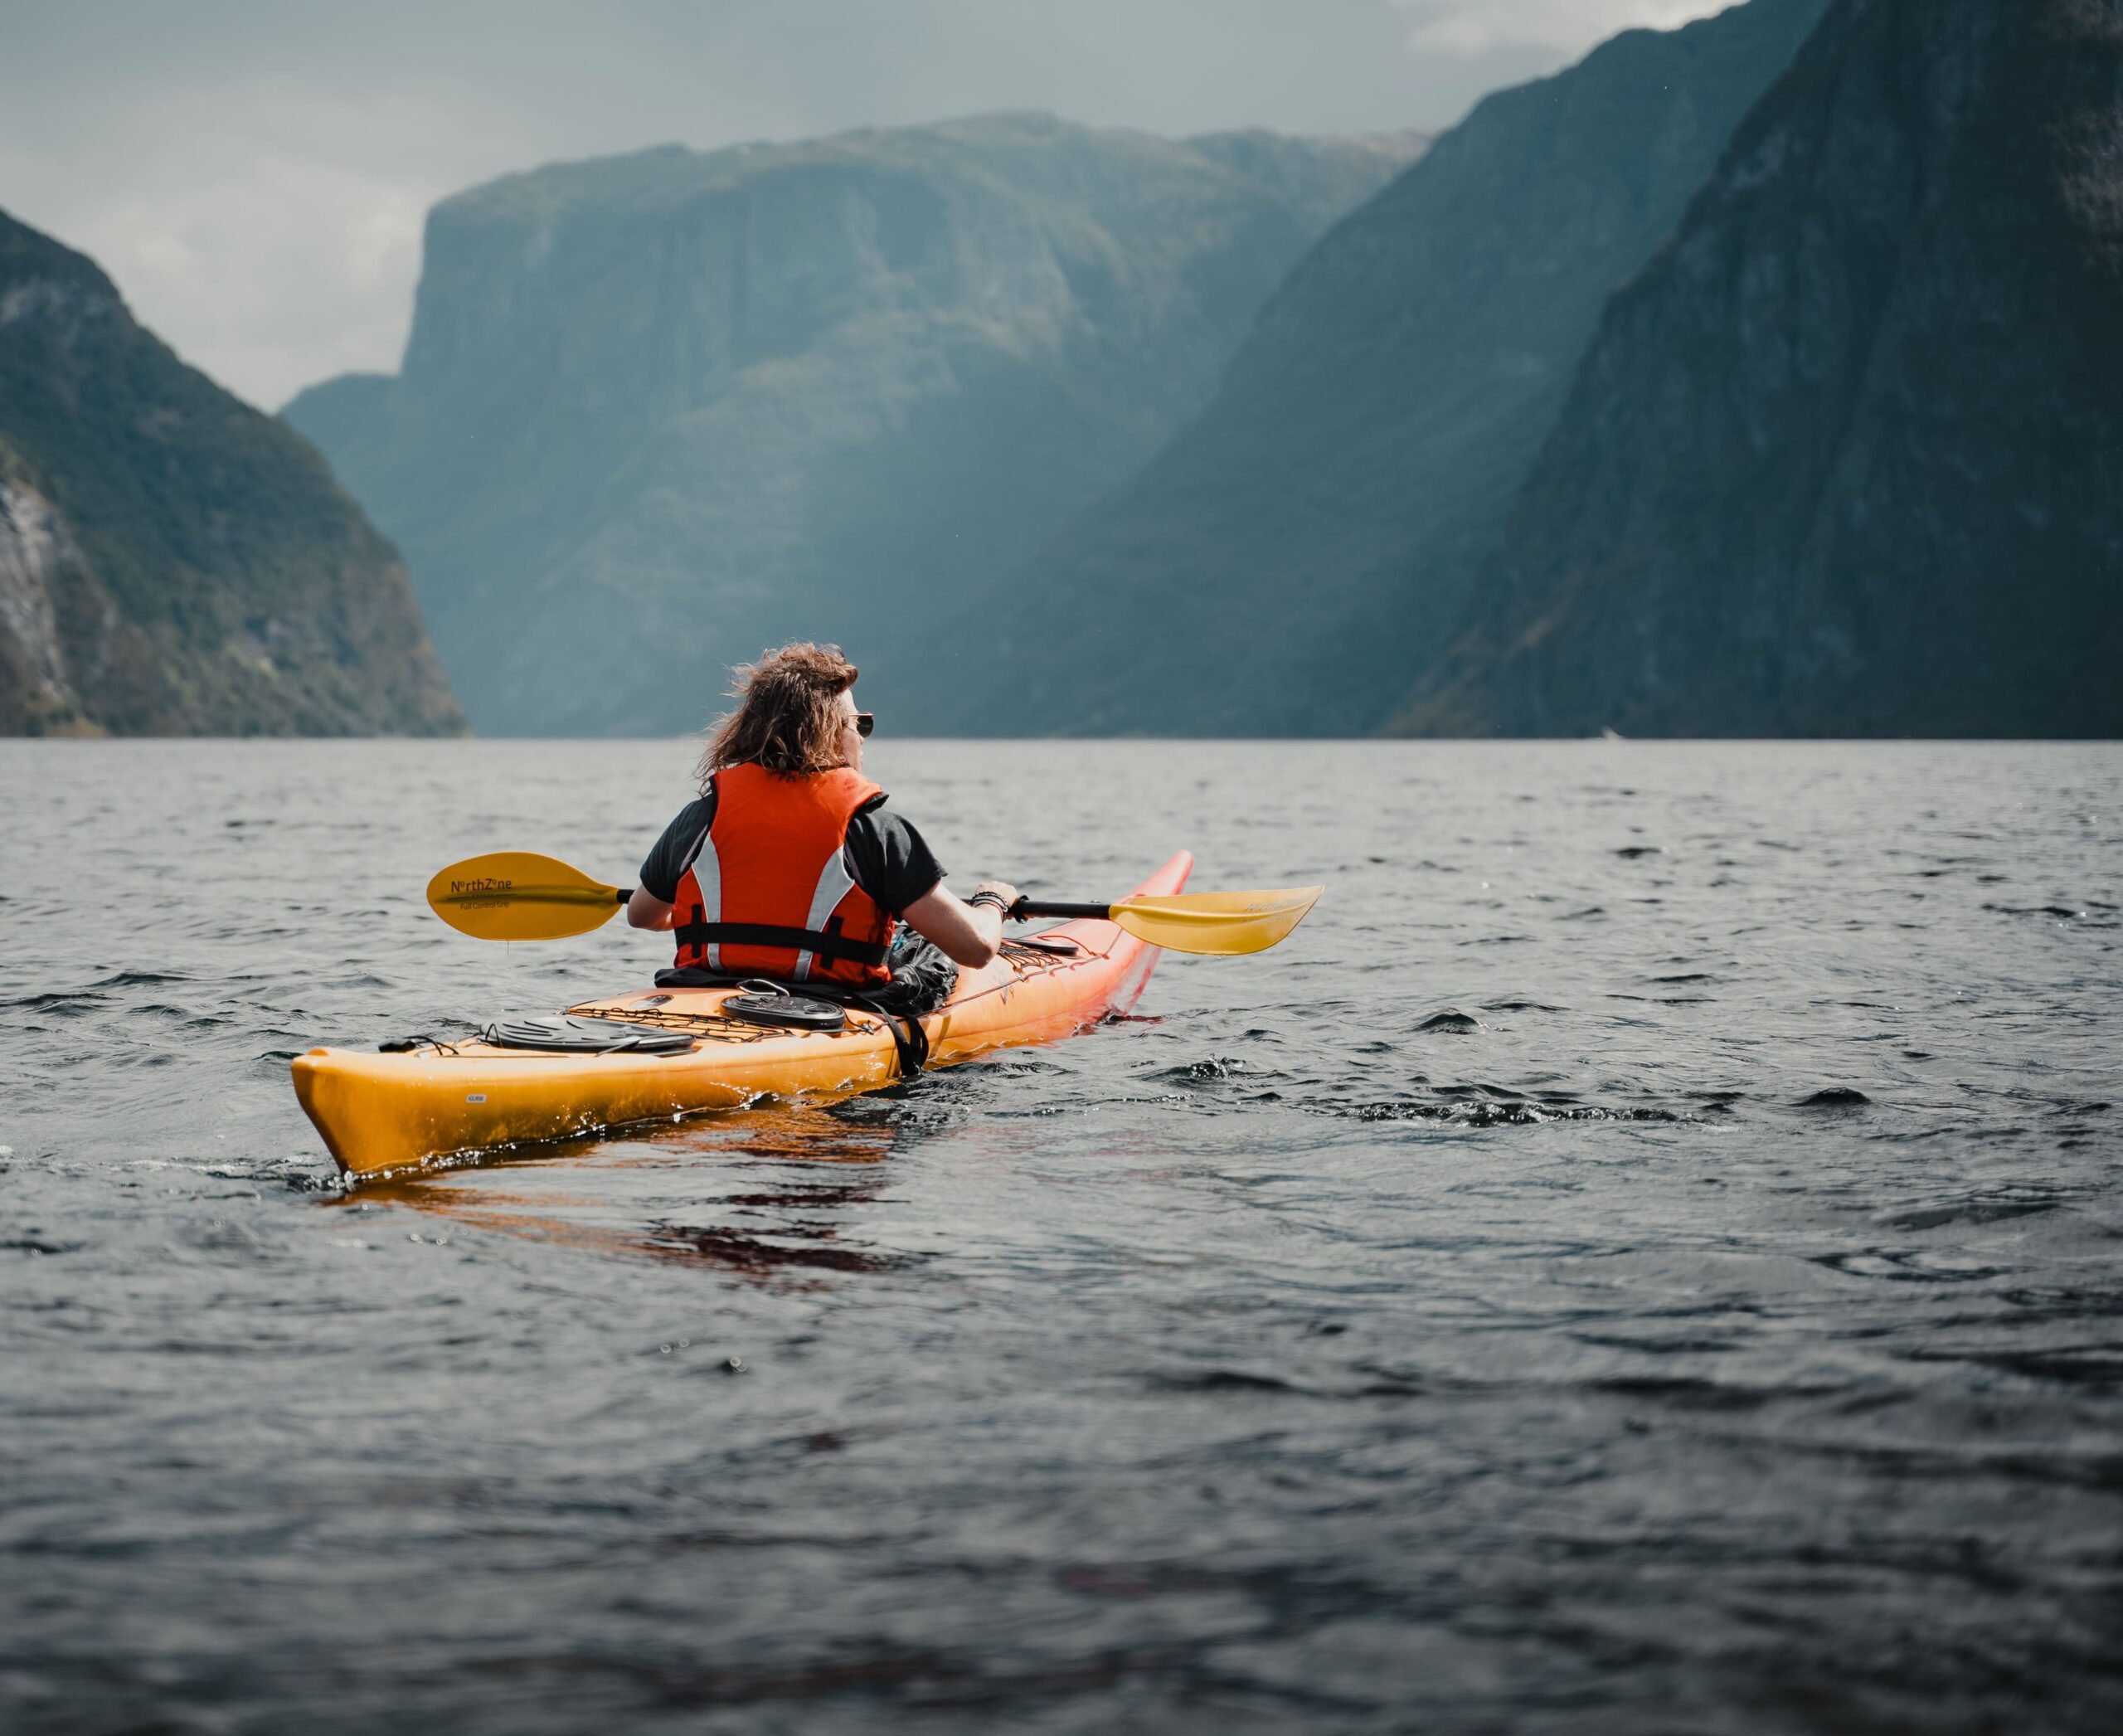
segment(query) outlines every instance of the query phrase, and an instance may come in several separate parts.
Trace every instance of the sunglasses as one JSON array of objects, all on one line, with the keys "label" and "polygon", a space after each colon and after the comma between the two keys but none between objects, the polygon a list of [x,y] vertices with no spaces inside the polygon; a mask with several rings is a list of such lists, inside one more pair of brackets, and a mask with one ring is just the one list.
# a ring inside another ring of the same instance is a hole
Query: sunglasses
[{"label": "sunglasses", "polygon": [[872,734],[875,725],[874,713],[867,712],[859,712],[854,714],[853,721],[858,737],[867,739]]}]

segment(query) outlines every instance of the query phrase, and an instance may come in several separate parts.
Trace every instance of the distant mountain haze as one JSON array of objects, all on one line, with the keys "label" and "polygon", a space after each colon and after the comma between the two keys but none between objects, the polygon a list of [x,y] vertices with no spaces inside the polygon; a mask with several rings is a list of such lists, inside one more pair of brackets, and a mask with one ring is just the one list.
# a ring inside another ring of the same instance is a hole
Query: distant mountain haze
[{"label": "distant mountain haze", "polygon": [[1300,261],[1261,314],[1208,405],[1127,487],[1096,503],[997,591],[992,606],[946,640],[948,668],[918,721],[946,731],[1012,733],[1363,734],[1383,725],[1457,626],[1476,571],[1500,538],[1508,504],[1559,412],[1574,369],[1610,294],[1644,266],[1715,164],[1734,126],[1792,58],[1824,0],[1757,0],[1673,32],[1629,31],[1557,75],[1490,96],[1387,187],[1338,224]]},{"label": "distant mountain haze", "polygon": [[431,213],[412,336],[399,375],[342,377],[299,396],[284,415],[313,440],[402,549],[454,686],[481,731],[513,734],[657,733],[697,728],[720,708],[727,665],[792,635],[838,639],[865,668],[864,695],[902,727],[929,712],[935,625],[1092,502],[1119,488],[1205,400],[1266,296],[1313,240],[1418,153],[1417,138],[1314,140],[1246,133],[1175,141],[1012,114],[702,154],[675,148],[516,175],[444,202]]},{"label": "distant mountain haze", "polygon": [[0,733],[435,734],[464,727],[415,607],[403,566],[308,443],[220,389],[135,323],[107,277],[91,260],[0,212]]},{"label": "distant mountain haze", "polygon": [[1449,660],[1423,683],[1400,726],[1429,733],[2113,736],[2123,732],[2123,5],[2117,0],[1839,0],[1787,75],[1748,119],[1670,246],[1610,307]]}]

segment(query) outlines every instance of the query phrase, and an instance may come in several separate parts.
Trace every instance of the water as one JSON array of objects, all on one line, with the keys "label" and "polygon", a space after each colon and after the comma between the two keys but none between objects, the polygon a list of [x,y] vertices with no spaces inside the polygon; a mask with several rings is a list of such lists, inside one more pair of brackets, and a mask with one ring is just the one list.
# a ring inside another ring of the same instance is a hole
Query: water
[{"label": "water", "polygon": [[2123,1085],[2117,1061],[2123,749],[2010,746],[893,745],[871,762],[955,869],[1076,897],[1121,890],[1173,847],[1195,849],[1202,887],[1327,882],[1326,901],[1281,950],[1250,960],[1166,960],[1131,1022],[843,1106],[769,1108],[523,1160],[343,1192],[287,1086],[289,1053],[552,1008],[646,976],[658,943],[616,929],[551,947],[481,948],[425,914],[420,888],[443,862],[491,847],[542,848],[622,879],[684,793],[685,744],[0,744],[0,1724],[12,1731],[670,1730],[2111,1730],[2123,1722]]}]

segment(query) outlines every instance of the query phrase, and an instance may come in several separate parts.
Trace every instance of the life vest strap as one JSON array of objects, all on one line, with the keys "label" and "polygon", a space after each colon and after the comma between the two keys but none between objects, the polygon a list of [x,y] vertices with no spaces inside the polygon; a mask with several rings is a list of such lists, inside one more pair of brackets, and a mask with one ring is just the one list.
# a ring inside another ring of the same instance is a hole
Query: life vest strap
[{"label": "life vest strap", "polygon": [[738,946],[791,949],[831,959],[843,959],[871,967],[886,967],[890,955],[888,944],[868,944],[847,938],[838,932],[774,925],[693,921],[675,929],[675,940],[683,946]]}]

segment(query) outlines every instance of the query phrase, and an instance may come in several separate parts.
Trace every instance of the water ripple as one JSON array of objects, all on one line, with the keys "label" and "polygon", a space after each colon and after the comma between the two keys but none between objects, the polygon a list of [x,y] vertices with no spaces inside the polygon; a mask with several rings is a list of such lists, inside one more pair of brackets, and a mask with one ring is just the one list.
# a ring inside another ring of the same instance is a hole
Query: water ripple
[{"label": "water ripple", "polygon": [[[419,899],[436,865],[479,848],[541,848],[623,879],[683,792],[688,743],[2,743],[0,1161],[0,1716],[9,1729],[1216,1729],[2103,1730],[2123,1726],[2112,1619],[2123,1601],[2123,1307],[2117,941],[2123,749],[2033,745],[887,743],[872,766],[949,861],[1073,897],[1116,892],[1183,844],[1207,887],[1329,883],[1307,925],[1263,957],[1165,960],[1133,1019],[845,1103],[783,1104],[346,1187],[289,1092],[285,1063],[309,1045],[463,1031],[647,978],[656,942],[616,927],[545,948],[483,948],[440,928]],[[110,911],[150,908],[154,945],[111,931]]]}]

